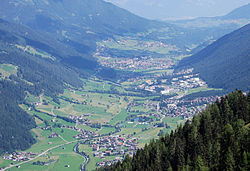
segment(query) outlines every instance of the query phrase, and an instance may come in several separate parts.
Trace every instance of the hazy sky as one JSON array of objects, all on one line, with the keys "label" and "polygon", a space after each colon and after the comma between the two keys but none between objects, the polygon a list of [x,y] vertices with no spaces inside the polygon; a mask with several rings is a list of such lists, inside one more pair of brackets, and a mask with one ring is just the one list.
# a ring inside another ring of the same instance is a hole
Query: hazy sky
[{"label": "hazy sky", "polygon": [[217,16],[224,15],[236,8],[246,4],[250,3],[250,0],[105,0],[111,2],[136,14],[148,18],[154,19],[187,18],[194,17]]}]

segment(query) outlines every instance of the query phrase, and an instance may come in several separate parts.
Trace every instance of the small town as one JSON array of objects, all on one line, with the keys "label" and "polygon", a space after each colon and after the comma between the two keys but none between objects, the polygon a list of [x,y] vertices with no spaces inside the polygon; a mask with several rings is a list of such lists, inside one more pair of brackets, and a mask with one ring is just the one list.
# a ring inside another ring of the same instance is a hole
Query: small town
[{"label": "small town", "polygon": [[135,71],[139,70],[156,69],[166,69],[170,68],[173,64],[169,59],[159,58],[146,57],[134,58],[123,58],[105,57],[98,57],[100,61],[100,62],[103,66],[110,67],[115,69],[124,70],[130,70]]}]

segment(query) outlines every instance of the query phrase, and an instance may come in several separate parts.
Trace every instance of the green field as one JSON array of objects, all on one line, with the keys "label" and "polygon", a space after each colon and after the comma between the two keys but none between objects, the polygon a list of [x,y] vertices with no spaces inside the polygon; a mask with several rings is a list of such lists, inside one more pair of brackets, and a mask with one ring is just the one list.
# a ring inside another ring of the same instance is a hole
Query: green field
[{"label": "green field", "polygon": [[110,120],[109,124],[114,125],[116,125],[118,122],[125,121],[125,120],[128,115],[128,113],[124,110],[126,109],[121,109],[121,112],[118,114],[114,116],[116,117],[113,117],[111,121]]},{"label": "green field", "polygon": [[165,117],[163,120],[163,122],[167,124],[170,128],[172,130],[173,130],[177,128],[177,125],[179,125],[184,121],[182,117]]},{"label": "green field", "polygon": [[57,59],[55,57],[51,55],[46,52],[39,49],[36,49],[30,46],[26,46],[26,47],[18,45],[16,45],[16,47],[23,50],[23,51],[33,55],[37,55],[42,57],[43,58],[47,58],[53,60],[53,61]]},{"label": "green field", "polygon": [[189,89],[188,88],[187,93],[181,92],[177,93],[180,95],[185,95],[183,94],[188,95],[195,93],[206,91],[217,90],[224,90],[222,89],[209,88],[205,87],[197,87],[199,88],[195,88]]},{"label": "green field", "polygon": [[2,167],[6,167],[10,165],[11,165],[11,163],[15,164],[19,163],[19,162],[7,160],[5,160],[2,158],[0,158],[0,169]]},{"label": "green field", "polygon": [[87,145],[83,144],[82,143],[79,147],[79,151],[82,152],[82,151],[88,155],[89,155],[90,159],[90,160],[86,167],[87,170],[92,171],[95,167],[96,169],[96,163],[102,161],[98,158],[96,158],[93,156],[92,149],[92,148]]},{"label": "green field", "polygon": [[0,76],[3,78],[7,78],[11,75],[17,75],[17,73],[18,67],[11,64],[0,64]]},{"label": "green field", "polygon": [[99,131],[97,132],[102,135],[104,134],[105,135],[115,131],[116,129],[113,127],[101,127],[103,128]]},{"label": "green field", "polygon": [[144,41],[142,40],[138,41],[136,37],[116,37],[116,40],[106,40],[102,42],[98,42],[97,45],[101,46],[103,45],[108,48],[112,49],[127,50],[141,50],[153,52],[161,54],[168,54],[170,50],[173,50],[178,51],[178,49],[176,46],[164,44],[156,41]]},{"label": "green field", "polygon": [[[71,170],[80,170],[80,165],[84,162],[84,158],[78,154],[74,152],[73,151],[73,147],[77,144],[70,144],[62,147],[60,147],[49,152],[46,155],[42,156],[35,160],[28,163],[23,164],[20,168],[16,169],[18,168],[9,169],[12,170],[19,170],[28,171],[39,170],[44,171],[42,170],[51,171],[60,170],[64,171]],[[32,163],[38,161],[48,162],[48,161],[52,159],[56,161],[46,166],[33,165]],[[65,167],[65,165],[69,165],[69,167]]]}]

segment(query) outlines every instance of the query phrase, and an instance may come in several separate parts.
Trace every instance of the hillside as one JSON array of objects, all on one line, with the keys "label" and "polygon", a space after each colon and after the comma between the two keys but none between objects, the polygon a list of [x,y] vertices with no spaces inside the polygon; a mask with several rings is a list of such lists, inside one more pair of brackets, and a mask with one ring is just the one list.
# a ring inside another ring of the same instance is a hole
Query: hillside
[{"label": "hillside", "polygon": [[18,105],[21,101],[22,103],[25,96],[24,91],[27,90],[28,86],[19,85],[24,82],[22,82],[18,85],[12,83],[8,81],[4,81],[0,80],[0,115],[1,119],[0,126],[0,154],[7,151],[20,150],[24,150],[28,148],[28,147],[36,142],[29,130],[35,127],[35,122],[33,118],[21,109]]},{"label": "hillside", "polygon": [[246,4],[248,5],[245,5],[235,9],[227,14],[223,16],[209,17],[201,17],[193,19],[188,20],[170,21],[168,22],[173,23],[179,26],[187,28],[204,28],[202,29],[208,28],[207,31],[207,32],[211,32],[210,31],[209,29],[213,29],[222,30],[226,28],[229,30],[231,29],[231,31],[243,26],[249,23],[250,21],[250,16],[249,12],[250,8],[250,4]]},{"label": "hillside", "polygon": [[[60,62],[61,58],[65,57],[69,52],[73,54],[78,53],[69,48],[68,51],[63,50],[63,45],[52,39],[46,38],[42,35],[31,30],[23,26],[9,23],[3,20],[0,20],[0,97],[0,116],[2,119],[0,123],[0,133],[1,137],[0,152],[18,150],[24,150],[36,141],[28,130],[36,126],[35,125],[34,119],[20,108],[19,104],[25,103],[25,98],[28,92],[31,94],[38,96],[43,93],[53,98],[55,102],[58,102],[57,94],[63,93],[66,83],[78,87],[83,83],[79,80],[79,74],[85,75],[86,73],[82,71],[75,72],[77,71],[73,68],[67,67]],[[25,32],[30,34],[23,36]],[[51,47],[52,43],[55,46]]]},{"label": "hillside", "polygon": [[139,149],[132,158],[128,156],[125,158],[123,162],[119,162],[114,166],[98,169],[101,170],[113,170],[118,171],[131,170],[143,170],[147,171],[158,170],[158,171],[165,170],[249,170],[250,141],[249,137],[250,131],[249,127],[250,115],[250,93],[246,97],[241,91],[237,91],[230,94],[208,107],[202,114],[195,116],[191,121],[187,121],[184,126],[179,126],[176,131],[157,140],[153,140],[147,145],[143,149]]},{"label": "hillside", "polygon": [[95,44],[97,40],[101,40],[116,35],[121,35],[125,33],[131,33],[142,32],[153,27],[159,27],[168,25],[162,23],[145,19],[137,16],[110,3],[105,2],[101,0],[75,0],[73,4],[71,0],[48,0],[44,1],[36,0],[29,1],[21,0],[2,0],[0,8],[0,18],[1,18],[10,22],[20,23],[30,27],[31,28],[47,34],[47,35],[55,37],[63,43],[73,48],[79,52],[91,56],[89,53],[95,51]]},{"label": "hillside", "polygon": [[250,8],[250,4],[246,4],[248,5],[245,5],[234,10],[221,18],[225,19],[229,19],[233,20],[234,19],[250,19],[250,12],[249,14]]},{"label": "hillside", "polygon": [[248,46],[250,42],[250,25],[246,25],[240,29],[233,32],[221,38],[201,51],[190,57],[183,59],[179,64],[178,68],[193,67],[196,73],[200,73],[201,78],[203,78],[210,86],[218,88],[222,88],[229,91],[233,90],[237,88],[245,90],[249,90],[250,80],[249,76],[250,74],[249,65],[250,67],[250,47]]},{"label": "hillside", "polygon": [[[59,37],[67,37],[76,36],[82,38],[96,35],[103,37],[109,35],[144,31],[145,29],[152,28],[153,25],[160,22],[151,21],[137,16],[112,4],[101,0],[75,0],[73,4],[71,0],[48,0],[44,1],[36,0],[29,1],[21,0],[3,0],[1,7],[0,17],[9,21],[28,25],[35,29],[55,33],[57,33]],[[79,33],[73,33],[73,31],[79,31]]]}]

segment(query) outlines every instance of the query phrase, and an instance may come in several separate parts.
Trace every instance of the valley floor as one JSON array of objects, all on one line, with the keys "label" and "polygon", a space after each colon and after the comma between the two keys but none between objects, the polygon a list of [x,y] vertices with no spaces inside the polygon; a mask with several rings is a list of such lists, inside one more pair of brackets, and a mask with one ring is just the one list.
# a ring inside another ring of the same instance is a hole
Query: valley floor
[{"label": "valley floor", "polygon": [[[98,167],[109,165],[123,159],[127,154],[132,156],[138,148],[141,148],[153,138],[156,138],[177,128],[177,125],[182,123],[191,118],[196,113],[201,111],[210,103],[216,100],[219,96],[208,96],[206,92],[216,92],[222,90],[211,88],[200,78],[198,74],[194,73],[192,68],[176,72],[174,70],[174,66],[178,60],[184,57],[183,54],[174,58],[146,56],[142,59],[134,58],[128,58],[106,57],[101,48],[97,50],[96,56],[102,65],[116,69],[135,73],[134,77],[115,82],[104,80],[94,77],[86,79],[82,79],[83,86],[78,88],[68,85],[70,88],[64,90],[64,93],[58,96],[59,103],[54,101],[52,98],[42,94],[38,98],[28,93],[26,99],[26,104],[20,104],[20,107],[36,118],[37,127],[31,131],[38,142],[25,151],[19,151],[9,154],[4,154],[0,160],[0,166],[4,170],[92,170]],[[168,53],[168,51],[159,51],[163,48],[167,48],[170,50],[176,50],[175,47],[162,44],[158,42],[150,42],[150,44],[144,44],[142,48],[150,48],[151,51],[156,51],[161,54]],[[3,78],[16,73],[16,67],[9,64],[0,64],[0,70]],[[111,46],[113,42],[106,42]],[[115,48],[121,48],[117,44]],[[125,40],[121,43],[126,44]],[[137,43],[138,47],[141,42]]]}]

